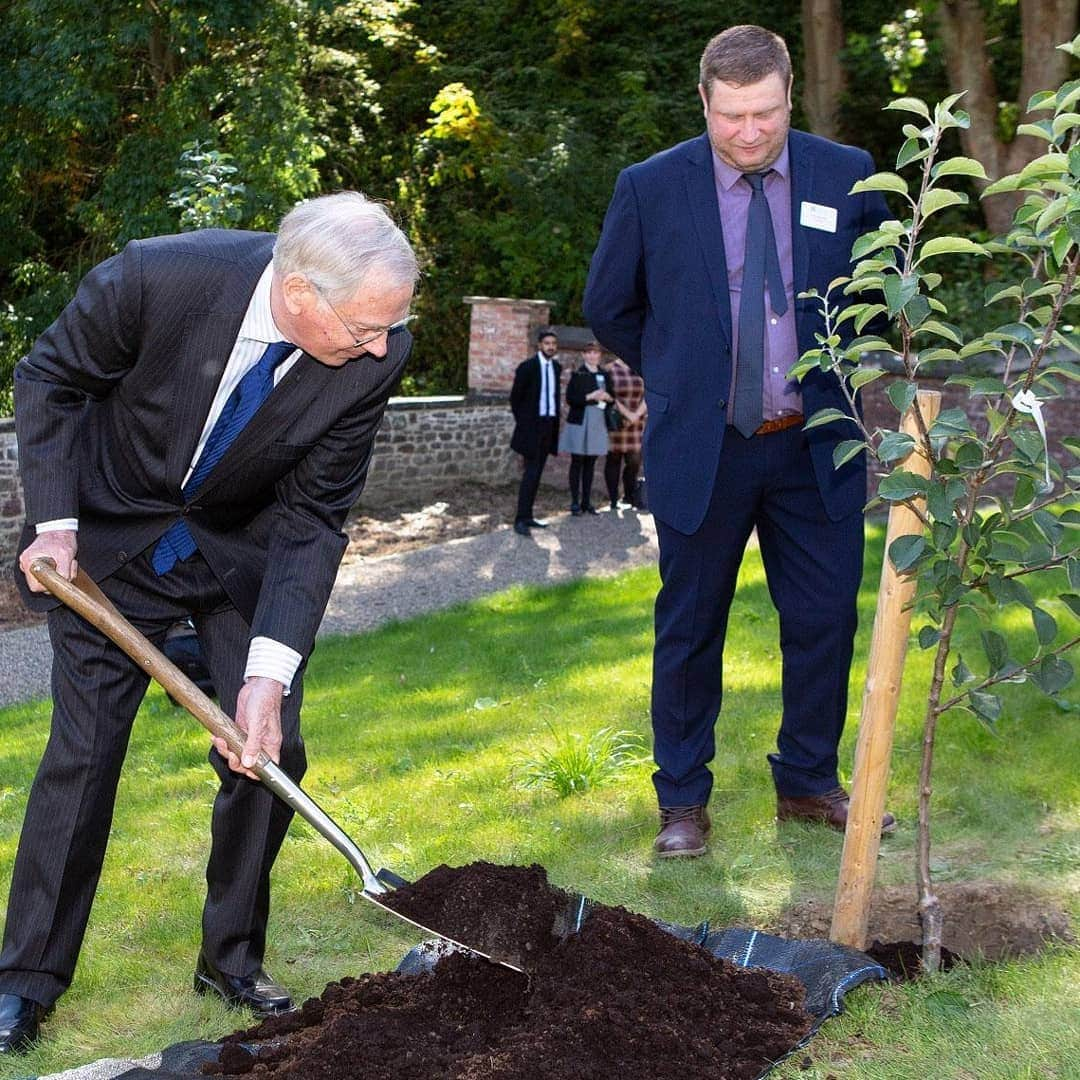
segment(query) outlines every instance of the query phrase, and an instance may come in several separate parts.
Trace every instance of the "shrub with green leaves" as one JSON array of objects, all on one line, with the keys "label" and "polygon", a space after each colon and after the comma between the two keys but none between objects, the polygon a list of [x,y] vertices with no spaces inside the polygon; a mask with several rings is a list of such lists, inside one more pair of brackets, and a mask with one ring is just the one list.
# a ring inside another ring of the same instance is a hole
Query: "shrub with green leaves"
[{"label": "shrub with green leaves", "polygon": [[605,726],[587,738],[575,733],[557,736],[555,748],[539,751],[536,757],[525,759],[518,763],[515,770],[519,783],[526,788],[546,787],[552,789],[561,798],[583,792],[612,780],[624,769],[645,760],[643,740],[639,734],[624,730],[617,731]]},{"label": "shrub with green leaves", "polygon": [[[880,336],[861,336],[842,349],[838,329],[849,318],[859,335],[875,317],[886,315],[898,335],[903,377],[887,388],[897,413],[898,429],[870,429],[833,408],[810,416],[807,427],[836,422],[849,425],[852,437],[838,445],[833,458],[837,467],[863,452],[893,471],[882,479],[871,504],[907,504],[923,524],[922,532],[895,538],[887,554],[898,571],[917,576],[916,612],[922,616],[919,644],[936,652],[925,717],[920,797],[918,869],[925,967],[938,969],[942,914],[931,882],[929,815],[934,741],[938,719],[951,710],[967,711],[992,728],[1003,710],[998,690],[1003,683],[1026,683],[1055,698],[1071,684],[1074,672],[1066,655],[1080,640],[1080,555],[1077,538],[1080,465],[1058,463],[1048,450],[1044,403],[1062,396],[1066,380],[1080,380],[1080,340],[1068,321],[1076,302],[1080,247],[1080,80],[1034,96],[1027,107],[1044,118],[1019,128],[1046,141],[1046,152],[1016,173],[987,184],[983,198],[1010,192],[1019,202],[1008,234],[983,243],[955,234],[924,238],[925,223],[935,213],[967,202],[967,195],[951,186],[957,178],[987,179],[983,166],[971,157],[939,158],[945,133],[971,124],[955,93],[931,109],[918,98],[900,98],[886,107],[916,117],[905,125],[895,172],[880,172],[857,183],[851,193],[872,189],[889,193],[904,205],[903,219],[887,221],[855,242],[853,274],[832,282],[821,304],[825,325],[818,347],[804,355],[792,371],[797,378],[818,367],[839,375],[853,410],[857,390],[885,373],[859,363],[864,353],[890,347]],[[999,312],[995,326],[971,337],[952,321],[940,295],[953,259],[972,256],[991,259],[998,274],[986,290],[984,305]],[[953,370],[945,383],[965,388],[968,406],[945,409],[929,424],[916,397],[927,365],[944,363]],[[958,620],[970,620],[981,630],[982,656],[962,656],[952,647]],[[1036,601],[1027,583],[1044,576],[1054,583],[1050,601]],[[914,451],[931,463],[928,479],[903,466]],[[1080,457],[1080,440],[1069,434],[1057,441],[1075,457]],[[861,300],[840,312],[832,298],[837,291]],[[899,418],[912,410],[916,434],[900,431]],[[1080,37],[1060,48],[1080,56]]]}]

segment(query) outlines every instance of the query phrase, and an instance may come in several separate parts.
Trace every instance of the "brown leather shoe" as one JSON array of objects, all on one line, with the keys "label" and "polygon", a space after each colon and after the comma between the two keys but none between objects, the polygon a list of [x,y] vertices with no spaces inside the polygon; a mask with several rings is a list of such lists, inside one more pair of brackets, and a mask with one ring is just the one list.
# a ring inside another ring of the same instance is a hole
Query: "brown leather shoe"
[{"label": "brown leather shoe", "polygon": [[[844,788],[838,787],[820,795],[807,797],[797,797],[777,796],[777,821],[800,820],[823,823],[840,832],[845,832],[850,802],[850,797]],[[891,833],[896,827],[896,821],[893,815],[885,811],[882,818],[881,833]]]},{"label": "brown leather shoe", "polygon": [[700,856],[706,852],[706,834],[710,831],[711,823],[705,806],[660,807],[660,830],[654,842],[654,850],[659,858],[687,857]]}]

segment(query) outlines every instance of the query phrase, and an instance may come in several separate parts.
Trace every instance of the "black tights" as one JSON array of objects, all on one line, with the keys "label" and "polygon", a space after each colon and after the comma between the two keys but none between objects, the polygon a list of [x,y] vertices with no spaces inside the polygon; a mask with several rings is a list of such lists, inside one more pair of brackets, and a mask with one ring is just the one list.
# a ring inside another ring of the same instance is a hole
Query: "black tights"
[{"label": "black tights", "polygon": [[569,467],[569,486],[572,504],[585,509],[591,505],[591,492],[596,455],[581,455],[573,454],[571,458],[571,463]]},{"label": "black tights", "polygon": [[618,501],[620,471],[622,475],[623,495],[626,502],[633,503],[635,496],[635,487],[640,467],[641,453],[634,451],[622,453],[609,451],[605,459],[604,476],[609,499],[613,505]]}]

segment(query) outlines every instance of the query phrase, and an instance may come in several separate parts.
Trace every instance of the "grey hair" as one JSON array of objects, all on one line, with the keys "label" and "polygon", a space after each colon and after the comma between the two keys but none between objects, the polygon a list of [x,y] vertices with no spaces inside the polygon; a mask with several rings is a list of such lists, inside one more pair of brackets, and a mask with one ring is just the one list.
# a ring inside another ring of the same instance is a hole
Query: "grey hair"
[{"label": "grey hair", "polygon": [[332,302],[350,299],[370,275],[377,274],[390,286],[415,285],[419,275],[418,261],[407,238],[383,205],[355,191],[345,191],[303,201],[286,214],[279,227],[273,253],[274,270],[280,277],[296,272],[306,277],[321,294]]}]

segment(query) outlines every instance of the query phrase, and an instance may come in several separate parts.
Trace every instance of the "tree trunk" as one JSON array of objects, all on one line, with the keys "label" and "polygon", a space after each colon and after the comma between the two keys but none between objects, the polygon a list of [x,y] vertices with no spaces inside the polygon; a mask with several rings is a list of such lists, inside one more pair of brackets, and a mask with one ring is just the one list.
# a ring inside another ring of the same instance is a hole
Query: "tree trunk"
[{"label": "tree trunk", "polygon": [[[986,47],[985,27],[980,0],[939,0],[938,15],[950,85],[955,90],[968,90],[960,105],[972,115],[971,128],[960,132],[964,153],[982,162],[991,181],[1017,171],[1045,151],[1046,143],[1033,136],[1020,135],[1007,144],[998,137],[997,126],[999,96]],[[1026,114],[1029,97],[1039,90],[1056,88],[1067,76],[1069,57],[1055,46],[1070,41],[1077,30],[1077,0],[1019,0],[1023,49],[1020,91],[1018,97],[1021,123],[1040,119],[1043,114]],[[981,203],[987,224],[993,234],[1006,233],[1021,196],[1004,193]]]},{"label": "tree trunk", "polygon": [[801,0],[804,47],[804,79],[803,104],[811,131],[828,138],[836,138],[838,134],[838,110],[840,97],[845,87],[845,74],[839,58],[844,44],[844,32],[840,9],[840,0]]}]

